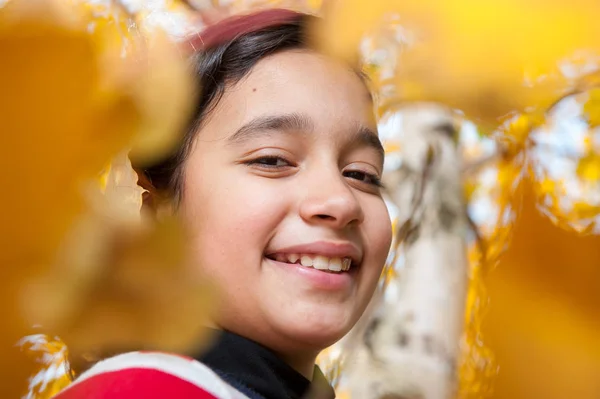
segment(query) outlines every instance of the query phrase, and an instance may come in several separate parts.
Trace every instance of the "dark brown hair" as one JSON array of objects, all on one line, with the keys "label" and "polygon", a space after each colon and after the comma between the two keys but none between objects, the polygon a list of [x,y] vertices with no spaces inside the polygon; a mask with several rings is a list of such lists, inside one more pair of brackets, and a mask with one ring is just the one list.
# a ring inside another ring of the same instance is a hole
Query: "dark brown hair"
[{"label": "dark brown hair", "polygon": [[[172,201],[177,205],[181,197],[183,186],[183,165],[190,152],[198,131],[207,117],[218,103],[227,88],[237,83],[246,76],[260,60],[270,55],[287,50],[309,48],[307,28],[312,19],[317,18],[304,14],[285,12],[285,18],[275,22],[267,23],[263,20],[258,29],[245,28],[246,32],[236,32],[229,41],[215,35],[215,30],[209,31],[214,43],[195,52],[190,58],[195,78],[197,92],[193,113],[181,142],[176,151],[160,162],[153,165],[134,165],[140,175],[140,180],[144,180],[155,191],[151,195]],[[235,26],[237,21],[247,22],[251,17],[245,16],[231,22],[220,22],[226,27],[225,34],[232,35],[231,26]],[[202,43],[202,35],[196,41]]]}]

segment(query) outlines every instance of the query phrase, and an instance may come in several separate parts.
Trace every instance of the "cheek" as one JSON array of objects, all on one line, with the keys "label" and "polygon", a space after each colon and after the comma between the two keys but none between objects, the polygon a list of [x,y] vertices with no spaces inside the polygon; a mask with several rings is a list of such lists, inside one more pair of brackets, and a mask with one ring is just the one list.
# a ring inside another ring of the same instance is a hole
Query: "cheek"
[{"label": "cheek", "polygon": [[238,166],[220,167],[221,173],[208,175],[197,173],[188,173],[187,180],[188,186],[184,203],[184,209],[192,236],[193,250],[205,269],[219,268],[223,265],[233,262],[256,262],[280,221],[286,214],[285,200],[280,191],[273,193],[269,186],[256,177],[249,176]]},{"label": "cheek", "polygon": [[392,229],[391,220],[387,208],[382,200],[378,199],[377,201],[370,201],[365,204],[365,222],[364,231],[366,247],[368,248],[369,266],[369,270],[367,271],[370,275],[371,279],[378,279],[389,252],[392,240]]}]

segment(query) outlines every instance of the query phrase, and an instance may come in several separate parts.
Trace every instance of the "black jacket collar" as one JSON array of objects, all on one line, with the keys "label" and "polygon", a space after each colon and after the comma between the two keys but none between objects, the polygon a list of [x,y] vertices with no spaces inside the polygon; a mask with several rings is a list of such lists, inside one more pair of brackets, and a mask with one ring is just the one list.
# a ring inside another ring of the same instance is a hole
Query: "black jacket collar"
[{"label": "black jacket collar", "polygon": [[[311,382],[281,359],[269,349],[253,341],[230,332],[222,331],[217,336],[212,346],[196,359],[210,368],[228,383],[252,399],[304,399],[311,388]],[[320,397],[331,399],[335,398],[335,393],[319,369],[316,365],[312,386],[320,386]]]}]

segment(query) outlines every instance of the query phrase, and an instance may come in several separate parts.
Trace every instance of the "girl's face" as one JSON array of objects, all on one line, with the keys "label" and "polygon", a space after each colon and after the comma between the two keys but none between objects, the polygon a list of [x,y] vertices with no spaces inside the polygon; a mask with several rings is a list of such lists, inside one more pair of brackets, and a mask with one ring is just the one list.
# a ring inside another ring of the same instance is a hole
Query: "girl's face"
[{"label": "girl's face", "polygon": [[382,174],[383,152],[371,114],[372,105],[366,87],[355,72],[324,57],[308,51],[286,51],[263,59],[235,86],[227,88],[223,97],[198,133],[196,142],[185,165],[184,190],[181,210],[191,232],[195,259],[203,270],[216,284],[222,295],[216,324],[282,352],[320,350],[342,337],[358,320],[373,294],[391,243],[391,222],[377,183]]}]

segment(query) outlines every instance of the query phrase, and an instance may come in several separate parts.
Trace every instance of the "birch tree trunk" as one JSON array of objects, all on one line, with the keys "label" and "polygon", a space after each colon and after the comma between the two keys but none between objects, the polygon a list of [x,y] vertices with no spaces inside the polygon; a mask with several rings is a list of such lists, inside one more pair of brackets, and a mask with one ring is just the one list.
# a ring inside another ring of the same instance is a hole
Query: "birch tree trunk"
[{"label": "birch tree trunk", "polygon": [[389,196],[399,211],[398,238],[404,262],[397,279],[397,297],[392,301],[379,294],[374,297],[381,302],[372,315],[366,316],[354,356],[348,360],[347,369],[352,399],[449,399],[455,396],[457,379],[456,367],[464,321],[467,278],[466,232],[468,224],[461,180],[461,162],[458,154],[452,116],[443,109],[427,105],[420,105],[402,112],[402,122],[400,148],[402,162],[398,167],[387,172],[385,183],[389,190]]}]

